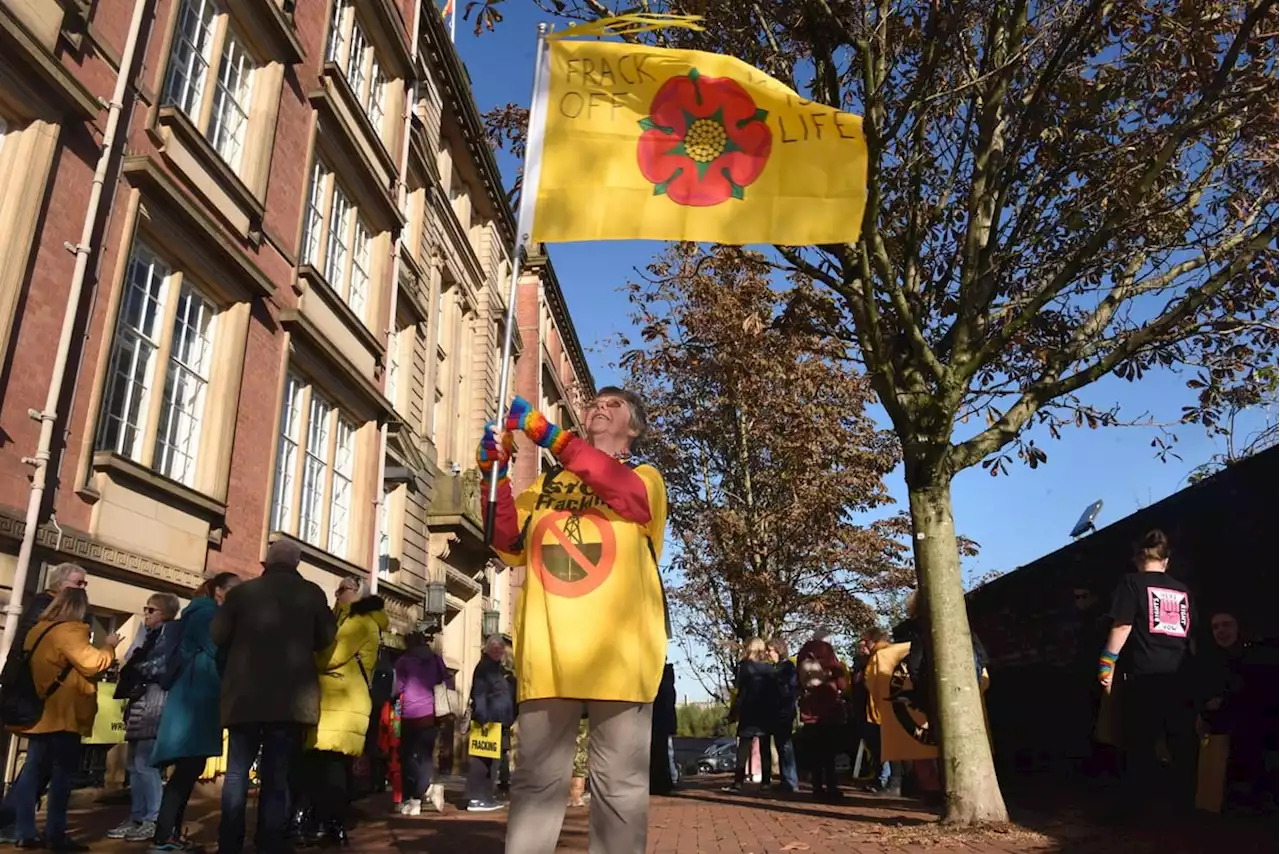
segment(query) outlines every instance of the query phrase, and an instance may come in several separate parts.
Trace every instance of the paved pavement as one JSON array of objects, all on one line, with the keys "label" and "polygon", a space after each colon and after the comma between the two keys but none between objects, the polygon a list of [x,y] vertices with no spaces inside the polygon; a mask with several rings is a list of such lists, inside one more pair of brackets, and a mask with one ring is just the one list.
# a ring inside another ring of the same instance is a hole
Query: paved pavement
[{"label": "paved pavement", "polygon": [[[757,794],[730,795],[719,792],[720,780],[696,783],[670,797],[655,797],[651,807],[648,854],[917,854],[921,852],[981,854],[1022,854],[1028,852],[1113,852],[1117,854],[1175,854],[1275,852],[1278,846],[1275,819],[1259,821],[1182,816],[1136,828],[1099,828],[1081,811],[1064,808],[1017,815],[1021,824],[997,831],[958,833],[939,826],[935,815],[911,801],[852,796],[840,805],[815,804],[805,796],[763,798]],[[352,830],[352,851],[361,854],[504,854],[505,813],[469,814],[449,805],[444,814],[409,818],[391,815],[386,795],[360,802],[361,822]],[[72,827],[77,836],[105,854],[140,854],[146,847],[137,843],[116,843],[103,840],[101,834],[127,814],[124,805],[95,803],[73,809]],[[217,785],[202,783],[189,811],[189,833],[213,852],[217,818]],[[587,853],[587,808],[568,809],[558,852]]]}]

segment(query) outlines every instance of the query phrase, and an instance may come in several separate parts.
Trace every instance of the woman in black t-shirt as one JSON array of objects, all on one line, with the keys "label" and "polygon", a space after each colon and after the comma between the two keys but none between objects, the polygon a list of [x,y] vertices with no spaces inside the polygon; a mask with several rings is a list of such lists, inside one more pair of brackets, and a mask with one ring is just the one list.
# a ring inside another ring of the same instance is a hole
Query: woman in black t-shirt
[{"label": "woman in black t-shirt", "polygon": [[1154,529],[1135,545],[1134,561],[1139,571],[1122,577],[1116,590],[1111,609],[1113,623],[1099,661],[1099,680],[1104,689],[1110,692],[1117,663],[1123,653],[1124,688],[1119,698],[1126,773],[1134,801],[1167,800],[1162,795],[1177,796],[1184,793],[1167,791],[1158,747],[1163,741],[1178,777],[1194,766],[1194,749],[1188,703],[1189,687],[1180,673],[1190,648],[1193,608],[1190,591],[1183,582],[1166,574],[1170,552],[1165,533]]}]

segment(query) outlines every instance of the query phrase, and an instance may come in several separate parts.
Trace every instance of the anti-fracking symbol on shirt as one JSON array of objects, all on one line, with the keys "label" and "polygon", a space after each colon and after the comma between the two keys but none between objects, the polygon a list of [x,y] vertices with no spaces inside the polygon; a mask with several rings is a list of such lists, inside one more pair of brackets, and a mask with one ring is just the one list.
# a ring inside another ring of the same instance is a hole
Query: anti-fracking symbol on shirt
[{"label": "anti-fracking symbol on shirt", "polygon": [[891,673],[888,699],[895,717],[902,730],[921,745],[937,746],[936,732],[930,727],[928,718],[919,705],[919,698],[909,673],[905,655]]},{"label": "anti-fracking symbol on shirt", "polygon": [[[589,508],[575,513],[564,511],[546,513],[539,518],[533,529],[530,541],[530,565],[548,594],[569,598],[577,598],[593,592],[608,578],[614,566],[616,555],[616,539],[612,525],[599,509]],[[599,539],[595,542],[583,541],[581,526],[585,523],[599,532]]]}]

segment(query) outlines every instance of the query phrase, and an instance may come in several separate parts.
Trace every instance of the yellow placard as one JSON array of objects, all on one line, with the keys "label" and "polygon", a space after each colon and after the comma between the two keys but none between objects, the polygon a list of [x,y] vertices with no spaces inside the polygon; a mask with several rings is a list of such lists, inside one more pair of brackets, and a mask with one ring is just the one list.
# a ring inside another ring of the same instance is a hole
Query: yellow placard
[{"label": "yellow placard", "polygon": [[[915,703],[912,682],[907,670],[906,658],[910,648],[910,643],[900,643],[883,648],[873,656],[868,668],[868,687],[880,718],[882,761],[928,760],[938,758],[937,733],[924,713]],[[984,693],[989,683],[988,674],[984,669],[979,687]]]},{"label": "yellow placard", "polygon": [[733,57],[698,51],[663,49],[621,42],[555,40],[550,44],[545,83],[535,103],[545,116],[539,163],[526,168],[526,181],[535,170],[537,186],[532,239],[547,242],[622,239],[685,240],[732,244],[769,243],[800,245],[857,241],[866,200],[867,148],[861,117],[806,99],[777,80]]},{"label": "yellow placard", "polygon": [[494,723],[482,725],[472,721],[470,725],[468,738],[469,754],[476,757],[494,759],[500,759],[501,755],[502,728],[501,724]]},{"label": "yellow placard", "polygon": [[106,745],[123,743],[125,736],[124,707],[125,702],[114,698],[116,683],[100,682],[97,685],[97,707],[91,736],[85,740],[84,744]]}]

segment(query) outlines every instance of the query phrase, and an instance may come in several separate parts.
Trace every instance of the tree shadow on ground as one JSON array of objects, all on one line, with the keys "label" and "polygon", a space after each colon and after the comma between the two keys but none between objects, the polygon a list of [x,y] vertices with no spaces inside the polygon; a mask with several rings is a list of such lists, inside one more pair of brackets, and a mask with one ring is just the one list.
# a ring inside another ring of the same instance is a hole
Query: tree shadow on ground
[{"label": "tree shadow on ground", "polygon": [[[935,823],[937,818],[910,801],[902,799],[846,797],[839,805],[804,801],[798,797],[792,798],[780,796],[769,798],[715,793],[702,789],[691,788],[678,791],[668,797],[672,800],[690,800],[734,806],[749,810],[762,810],[823,819],[855,821],[898,826],[915,826]],[[888,815],[850,811],[869,809],[893,813]]]}]

